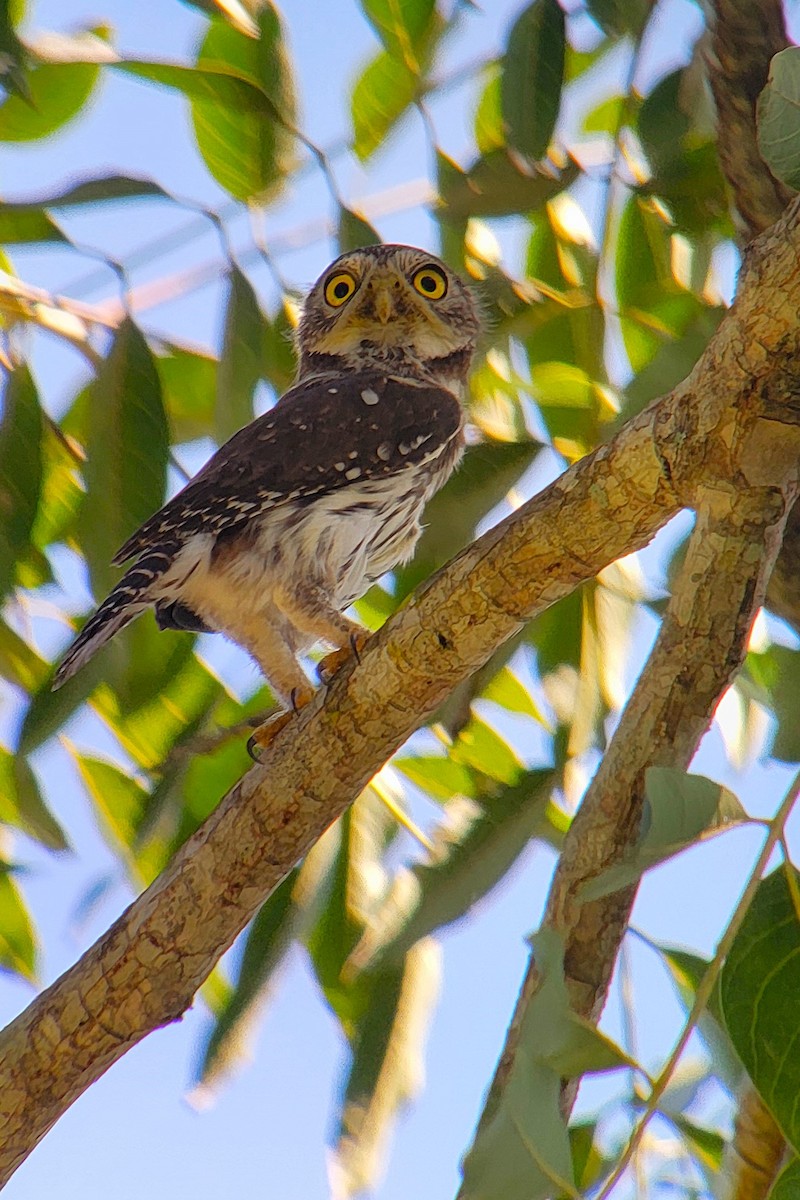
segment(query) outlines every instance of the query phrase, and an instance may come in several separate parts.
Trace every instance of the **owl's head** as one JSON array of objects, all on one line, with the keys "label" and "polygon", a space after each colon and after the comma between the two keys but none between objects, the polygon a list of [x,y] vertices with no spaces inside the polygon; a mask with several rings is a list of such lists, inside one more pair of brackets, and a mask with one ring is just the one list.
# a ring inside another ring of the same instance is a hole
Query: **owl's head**
[{"label": "owl's head", "polygon": [[422,373],[448,386],[465,381],[481,325],[477,305],[468,287],[438,258],[420,249],[402,245],[377,245],[349,252],[339,257],[319,278],[307,297],[298,331],[301,377],[320,370],[363,369],[371,366]]}]

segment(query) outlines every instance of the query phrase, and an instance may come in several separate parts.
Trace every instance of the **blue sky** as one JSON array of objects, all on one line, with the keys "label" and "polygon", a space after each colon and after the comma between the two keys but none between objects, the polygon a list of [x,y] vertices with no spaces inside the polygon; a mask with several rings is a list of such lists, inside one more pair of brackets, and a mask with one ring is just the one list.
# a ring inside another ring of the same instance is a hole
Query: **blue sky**
[{"label": "blue sky", "polygon": [[[8,1200],[34,1200],[52,1194],[63,1200],[130,1200],[237,1195],[314,1199],[327,1197],[325,1149],[344,1046],[298,950],[293,953],[266,1014],[251,1066],[231,1083],[212,1110],[198,1115],[185,1101],[207,1017],[200,1003],[179,1024],[153,1034],[114,1067],[72,1107],[7,1185]],[[426,1091],[402,1119],[379,1200],[424,1200],[455,1194],[460,1156],[468,1144],[527,962],[526,936],[538,923],[553,864],[550,852],[534,846],[472,918],[444,934],[444,983],[429,1042]],[[25,196],[65,180],[115,170],[152,174],[168,188],[210,206],[226,202],[192,149],[186,105],[178,96],[111,74],[89,115],[49,142],[0,150],[0,176],[7,197]],[[54,746],[36,760],[50,799],[72,837],[77,853],[55,859],[21,839],[15,853],[30,868],[24,887],[43,940],[43,982],[49,982],[74,961],[132,897],[117,863],[103,841],[64,751]],[[651,938],[709,953],[743,885],[761,837],[741,829],[647,875],[633,919]],[[346,98],[340,89],[377,48],[374,37],[352,0],[292,1],[281,5],[298,71],[304,129],[322,146],[336,145],[347,132]],[[194,10],[173,0],[44,0],[29,6],[29,27],[67,29],[102,17],[111,20],[120,49],[145,56],[187,59],[205,23]],[[336,161],[343,193],[356,200],[426,176],[429,155],[418,118],[410,117],[399,136],[365,170],[348,157]],[[647,1016],[636,1028],[637,1051],[652,1068],[677,1036],[680,1011],[668,984],[646,949],[632,942],[629,956],[638,1000]],[[154,201],[64,221],[77,239],[124,256],[159,231],[174,229],[187,220]],[[726,764],[719,732],[711,730],[694,767],[732,786],[756,815],[774,811],[790,772],[774,764],[753,765],[740,777]],[[144,327],[216,346],[220,327],[220,287],[214,284],[141,314]],[[112,273],[100,288],[72,288],[97,268],[69,252],[29,252],[13,255],[25,280],[100,301],[116,294]],[[500,48],[518,0],[485,0],[447,50],[444,71]],[[78,356],[48,338],[34,339],[35,372],[55,412],[72,396],[84,370]],[[317,172],[305,176],[269,219],[268,236],[279,236],[331,212],[330,197]],[[471,145],[471,89],[465,86],[432,106],[440,142],[457,158]],[[297,285],[311,282],[334,253],[330,239],[319,238],[281,256],[281,269]],[[377,220],[385,239],[436,246],[433,222],[421,207]],[[197,241],[131,274],[135,285],[219,253],[212,230]],[[86,889],[107,873],[118,882],[98,911],[81,923],[74,914]],[[697,10],[689,0],[672,0],[668,7],[671,46],[697,27]],[[10,1019],[32,996],[25,984],[1,977],[0,1020]],[[584,1108],[611,1096],[622,1080],[589,1083],[581,1094]],[[632,682],[655,629],[643,622],[629,673]],[[605,1018],[609,1033],[622,1037],[618,997],[612,997]],[[69,732],[103,747],[103,733],[84,722]],[[497,232],[510,255],[518,242],[512,221]],[[703,1099],[707,1116],[722,1111],[719,1095]],[[245,666],[233,653],[223,664],[233,674]],[[266,301],[272,285],[256,273]],[[647,558],[656,567],[663,557],[657,547]],[[0,713],[4,728],[13,723],[14,712]]]}]

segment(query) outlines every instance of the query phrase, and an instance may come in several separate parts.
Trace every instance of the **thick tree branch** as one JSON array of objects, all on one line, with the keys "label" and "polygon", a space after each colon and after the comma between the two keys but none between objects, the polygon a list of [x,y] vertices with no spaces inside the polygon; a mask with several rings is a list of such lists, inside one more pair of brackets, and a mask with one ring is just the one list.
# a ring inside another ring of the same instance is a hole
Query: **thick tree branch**
[{"label": "thick tree branch", "polygon": [[[713,0],[715,14],[707,66],[718,115],[717,140],[722,168],[730,187],[745,241],[757,236],[780,217],[793,193],[771,175],[759,152],[756,123],[756,101],[767,81],[771,57],[789,45],[781,0],[762,0],[757,5],[750,0]],[[767,602],[772,611],[800,630],[800,506],[796,506],[787,525],[783,546],[768,587]]]},{"label": "thick tree branch", "polygon": [[[565,974],[574,1009],[586,1018],[598,1019],[637,889],[632,887],[588,904],[581,901],[581,886],[619,861],[637,838],[642,813],[644,771],[652,764],[687,767],[722,695],[742,661],[752,620],[762,600],[796,494],[800,451],[800,401],[794,373],[800,342],[797,320],[788,309],[768,310],[767,255],[782,253],[799,209],[795,203],[790,214],[749,250],[735,307],[698,366],[702,377],[715,359],[718,374],[713,397],[689,420],[705,458],[699,473],[693,458],[669,466],[673,482],[684,494],[692,490],[697,519],[686,557],[653,652],[568,833],[549,894],[544,924],[557,930],[565,943]],[[490,1120],[514,1061],[522,1021],[542,981],[532,957],[481,1123]],[[738,340],[746,326],[760,350],[779,343],[791,353],[775,373]],[[577,1084],[569,1083],[563,1097],[565,1112],[570,1110]],[[689,461],[690,476],[680,476]],[[775,322],[771,335],[764,326]]]},{"label": "thick tree branch", "polygon": [[399,745],[450,692],[525,622],[620,556],[644,545],[670,516],[718,478],[748,491],[763,488],[766,503],[797,462],[797,447],[784,424],[799,371],[797,313],[800,308],[800,221],[796,205],[750,256],[738,300],[689,378],[494,530],[489,532],[435,577],[371,641],[359,667],[345,671],[277,740],[264,764],[248,772],[162,874],[95,945],[0,1035],[0,1183],[4,1182],[66,1108],[123,1053],[153,1029],[179,1017],[214,964],[270,892]]}]

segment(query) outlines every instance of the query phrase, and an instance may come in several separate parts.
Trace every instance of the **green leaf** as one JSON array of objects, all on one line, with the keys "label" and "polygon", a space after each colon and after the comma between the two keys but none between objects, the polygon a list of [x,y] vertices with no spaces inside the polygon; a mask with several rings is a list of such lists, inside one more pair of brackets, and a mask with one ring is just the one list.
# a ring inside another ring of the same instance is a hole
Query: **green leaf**
[{"label": "green leaf", "polygon": [[368,1008],[372,981],[345,977],[345,964],[384,893],[388,877],[383,862],[384,850],[396,833],[397,825],[388,808],[372,788],[367,788],[336,826],[340,841],[339,849],[329,874],[330,890],[319,918],[306,940],[320,984],[347,1037],[352,1038],[357,1025]]},{"label": "green leaf", "polygon": [[197,66],[201,71],[231,71],[250,81],[259,91],[264,103],[246,109],[232,102],[218,86],[211,97],[193,96],[192,117],[198,148],[209,170],[218,183],[237,199],[262,203],[278,191],[293,168],[295,160],[294,138],[290,128],[294,124],[296,106],[291,71],[286,54],[279,15],[271,3],[265,2],[258,13],[259,38],[253,39],[220,19],[211,23],[198,53]]},{"label": "green leaf", "polygon": [[0,0],[0,53],[2,60],[0,67],[0,85],[7,91],[20,95],[28,103],[32,102],[26,75],[27,57],[25,47],[17,35],[16,28],[24,14],[24,4],[10,0]]},{"label": "green leaf", "polygon": [[771,752],[774,758],[791,763],[800,761],[800,728],[797,720],[798,706],[800,702],[800,652],[774,644],[766,653],[760,655],[750,654],[747,661],[749,669],[768,691],[768,700],[774,711],[778,724]]},{"label": "green leaf", "polygon": [[783,1168],[773,1184],[768,1194],[767,1200],[797,1200],[800,1195],[800,1160],[793,1158]]},{"label": "green leaf", "polygon": [[[89,100],[98,78],[99,67],[96,63],[73,62],[42,62],[29,68],[25,76],[27,87],[27,99],[19,94],[9,94],[0,107],[0,142],[24,142],[50,136],[62,128],[77,116]],[[101,27],[97,27],[96,34],[107,32]]]},{"label": "green leaf", "polygon": [[440,953],[435,942],[427,940],[416,945],[400,964],[382,972],[370,980],[370,1003],[356,1029],[352,1042],[352,1057],[342,1100],[339,1129],[334,1153],[333,1174],[336,1181],[336,1195],[344,1200],[374,1187],[383,1164],[385,1144],[400,1110],[417,1092],[424,1073],[424,1050],[431,1013],[437,997],[440,972]]},{"label": "green leaf", "polygon": [[0,966],[21,976],[31,982],[35,981],[37,965],[38,949],[33,923],[9,868],[7,864],[0,864]]},{"label": "green leaf", "polygon": [[340,205],[337,235],[338,247],[340,253],[376,244],[381,244],[382,240],[381,236],[363,216],[345,207]]},{"label": "green leaf", "polygon": [[490,1118],[485,1115],[463,1165],[463,1181],[456,1200],[547,1200],[560,1192],[562,1182],[574,1193],[572,1158],[568,1133],[559,1108],[561,1081],[556,1072],[536,1061],[527,1049],[519,1048],[501,1098]]},{"label": "green leaf", "polygon": [[474,121],[475,142],[481,155],[485,156],[505,146],[506,141],[502,110],[501,93],[501,66],[492,65],[489,69],[489,77],[477,104]]},{"label": "green leaf", "polygon": [[519,781],[524,769],[521,760],[506,740],[502,737],[486,722],[479,717],[473,717],[459,733],[450,750],[451,757],[470,766],[489,779],[508,786],[513,786]]},{"label": "green leaf", "polygon": [[464,1165],[464,1182],[457,1198],[461,1200],[544,1200],[565,1189],[552,1186],[559,1183],[574,1192],[572,1157],[567,1131],[559,1107],[562,1080],[593,1071],[603,1071],[634,1065],[624,1052],[571,1009],[564,975],[562,939],[553,929],[543,928],[530,940],[541,982],[530,999],[521,1024],[513,1063],[502,1091],[486,1111]]},{"label": "green leaf", "polygon": [[549,146],[555,127],[559,109],[564,73],[565,45],[565,14],[557,0],[532,0],[516,20],[508,36],[501,81],[501,105],[508,143],[524,156],[534,161],[543,158]]},{"label": "green leaf", "polygon": [[618,229],[615,268],[616,288],[624,343],[633,371],[637,372],[654,357],[663,342],[678,336],[698,308],[697,300],[678,286],[672,275],[670,229],[664,216],[653,204],[632,196],[624,208]]},{"label": "green leaf", "polygon": [[795,190],[800,189],[800,47],[791,47],[780,52],[771,59],[768,81],[757,102],[757,134],[760,153],[773,175]]},{"label": "green leaf", "polygon": [[[698,1028],[709,1050],[713,1071],[732,1095],[736,1093],[742,1078],[743,1069],[723,1022],[720,1001],[720,988],[718,979],[707,1008],[700,1017]],[[693,1004],[697,989],[709,965],[708,960],[684,950],[650,944],[661,957],[674,982],[687,1013]]]},{"label": "green leaf", "polygon": [[263,320],[257,297],[248,279],[236,266],[228,274],[228,295],[225,316],[222,350],[217,377],[215,416],[215,436],[220,444],[253,419],[253,393],[261,375]]},{"label": "green leaf", "polygon": [[24,201],[0,202],[0,215],[36,211],[45,208],[77,208],[104,202],[153,197],[173,200],[172,196],[153,180],[142,177],[112,174],[89,179],[54,190]]},{"label": "green leaf", "polygon": [[147,809],[148,791],[130,775],[114,764],[105,760],[83,755],[70,748],[76,766],[104,827],[111,836],[119,849],[130,855]]},{"label": "green leaf", "polygon": [[43,468],[42,458],[43,416],[36,388],[27,366],[19,365],[6,379],[3,417],[0,426],[0,598],[14,586],[17,559],[28,545],[40,500]]},{"label": "green leaf", "polygon": [[692,775],[671,768],[649,767],[645,777],[646,798],[639,840],[624,859],[581,887],[580,894],[582,901],[594,900],[614,892],[636,881],[645,871],[690,846],[724,831],[749,819],[736,796],[726,788],[702,776]]},{"label": "green leaf", "polygon": [[578,1077],[589,1072],[613,1070],[623,1066],[635,1066],[631,1059],[589,1021],[579,1016],[571,1007],[564,974],[564,949],[562,937],[551,928],[543,927],[530,938],[533,955],[541,982],[526,1009],[520,1032],[520,1045],[528,1048],[533,1056],[559,1073],[565,1079]]},{"label": "green leaf", "polygon": [[722,969],[720,991],[723,1018],[732,1041],[753,1083],[796,1153],[800,1150],[800,1111],[797,1100],[800,1093],[800,1058],[795,1049],[800,1038],[800,1012],[796,1001],[800,990],[800,919],[794,907],[786,873],[787,867],[775,871],[761,882]]},{"label": "green leaf", "polygon": [[132,320],[126,319],[118,329],[112,348],[100,368],[89,397],[87,455],[84,471],[86,494],[79,517],[82,547],[87,555],[95,595],[104,596],[118,579],[118,572],[109,565],[118,548],[163,502],[169,446],[169,436],[156,362],[144,338]]},{"label": "green leaf", "polygon": [[415,53],[429,31],[435,11],[435,0],[361,0],[361,8],[388,52],[408,65],[410,69],[419,71],[419,64]]},{"label": "green leaf", "polygon": [[17,827],[52,850],[61,851],[69,849],[69,843],[63,829],[43,800],[36,777],[23,757],[14,754],[0,745],[0,821]]},{"label": "green leaf", "polygon": [[443,154],[438,157],[439,169],[440,215],[448,221],[464,220],[471,216],[488,217],[527,213],[541,208],[549,200],[574,182],[581,171],[571,158],[561,171],[544,171],[536,166],[527,166],[516,159],[512,159],[505,149],[496,149],[478,159],[466,172]]},{"label": "green leaf", "polygon": [[649,16],[652,0],[586,0],[586,8],[602,30],[610,34],[621,35],[628,33],[638,37],[646,24]]},{"label": "green leaf", "polygon": [[351,113],[354,135],[354,150],[359,159],[365,161],[386,141],[388,134],[416,97],[419,81],[417,75],[402,62],[383,50],[370,62],[354,85],[351,101]]},{"label": "green leaf", "polygon": [[[547,810],[553,779],[552,771],[529,771],[516,785],[483,797],[479,804],[473,801],[449,803],[445,819],[434,834],[434,847],[428,860],[398,874],[386,898],[369,923],[351,957],[351,965],[359,970],[374,969],[376,962],[398,961],[418,940],[463,916],[499,882],[531,841],[545,830],[552,836],[552,826],[548,830]],[[401,760],[396,765],[407,772],[414,760]]]},{"label": "green leaf", "polygon": [[4,621],[0,621],[0,676],[27,692],[35,692],[48,677],[50,672],[49,666],[29,644]]},{"label": "green leaf", "polygon": [[0,204],[0,244],[6,245],[38,243],[36,242],[70,244],[69,239],[54,220],[46,213],[38,209],[27,207]]},{"label": "green leaf", "polygon": [[656,85],[643,102],[638,113],[637,129],[640,140],[654,171],[669,170],[677,157],[682,154],[684,140],[689,131],[691,123],[681,104],[681,89],[684,76],[684,69],[670,73]]},{"label": "green leaf", "polygon": [[263,369],[264,376],[272,385],[278,395],[282,394],[294,380],[296,372],[296,357],[294,348],[295,334],[295,326],[285,302],[273,316],[264,319],[264,328],[263,351],[264,356]]},{"label": "green leaf", "polygon": [[442,801],[446,801],[458,796],[474,797],[477,789],[475,774],[467,765],[448,756],[415,756],[406,758],[402,757],[394,760],[393,766],[434,799]]},{"label": "green leaf", "polygon": [[165,409],[168,415],[175,441],[179,443],[193,440],[197,438],[214,436],[218,362],[212,355],[179,346],[169,345],[166,353],[157,357],[156,362],[161,382]]},{"label": "green leaf", "polygon": [[533,717],[539,724],[546,724],[544,716],[532,695],[508,666],[504,666],[481,692],[482,699],[491,701],[510,712]]}]

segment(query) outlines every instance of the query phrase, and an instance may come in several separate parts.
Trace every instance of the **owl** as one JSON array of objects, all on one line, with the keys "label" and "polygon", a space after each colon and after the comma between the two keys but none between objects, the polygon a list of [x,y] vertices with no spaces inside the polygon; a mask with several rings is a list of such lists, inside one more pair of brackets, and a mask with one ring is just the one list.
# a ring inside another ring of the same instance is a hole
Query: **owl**
[{"label": "owl", "polygon": [[359,656],[368,634],[345,610],[378,578],[413,555],[424,505],[454,471],[464,449],[465,389],[480,327],[477,305],[468,287],[440,260],[422,250],[402,245],[379,245],[344,253],[324,272],[307,295],[297,332],[298,370],[296,382],[270,410],[236,433],[183,489],[126,541],[113,561],[135,561],[80,632],[55,674],[54,687],[64,684],[109,638],[150,607],[161,629],[221,632],[250,653],[285,709],[255,732],[248,745],[254,758],[315,694],[299,658],[320,640],[332,649],[317,668],[324,684],[351,655]]}]

